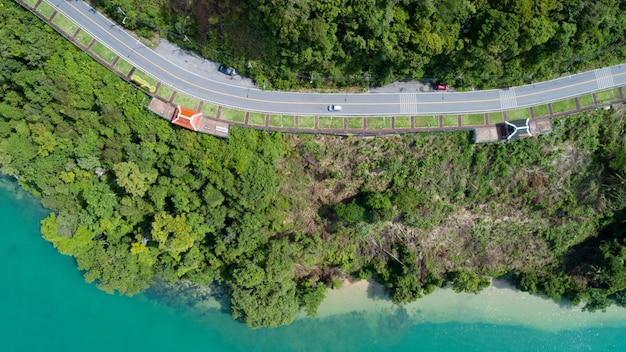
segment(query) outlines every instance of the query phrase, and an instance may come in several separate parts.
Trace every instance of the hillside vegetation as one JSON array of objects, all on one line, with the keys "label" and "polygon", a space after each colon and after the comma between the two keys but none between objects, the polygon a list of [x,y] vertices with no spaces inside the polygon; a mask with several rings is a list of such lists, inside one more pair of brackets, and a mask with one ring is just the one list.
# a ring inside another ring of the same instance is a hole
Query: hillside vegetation
[{"label": "hillside vegetation", "polygon": [[313,316],[327,289],[347,278],[374,278],[388,287],[395,303],[410,302],[448,282],[458,291],[476,292],[487,284],[489,276],[509,278],[524,290],[585,301],[587,310],[602,309],[612,301],[626,304],[626,248],[624,226],[626,202],[626,153],[623,111],[595,111],[556,120],[554,134],[504,144],[473,145],[467,132],[399,135],[373,138],[285,135],[232,127],[228,141],[192,132],[171,125],[142,108],[148,97],[101,66],[12,0],[0,0],[0,172],[16,177],[23,188],[41,198],[42,204],[53,212],[42,222],[42,235],[63,254],[72,256],[85,279],[107,292],[133,295],[158,282],[223,283],[230,294],[232,314],[252,327],[288,325],[301,308]]},{"label": "hillside vegetation", "polygon": [[365,88],[369,80],[374,84],[385,84],[395,80],[418,79],[444,81],[457,87],[498,87],[545,79],[563,73],[620,62],[625,55],[626,1],[622,0],[363,0],[227,0],[180,1],[164,0],[92,0],[96,5],[120,23],[126,15],[126,27],[146,36],[156,33],[176,41],[181,45],[197,50],[210,59],[223,61],[256,80],[260,85],[267,81],[276,88],[338,86],[353,85]]}]

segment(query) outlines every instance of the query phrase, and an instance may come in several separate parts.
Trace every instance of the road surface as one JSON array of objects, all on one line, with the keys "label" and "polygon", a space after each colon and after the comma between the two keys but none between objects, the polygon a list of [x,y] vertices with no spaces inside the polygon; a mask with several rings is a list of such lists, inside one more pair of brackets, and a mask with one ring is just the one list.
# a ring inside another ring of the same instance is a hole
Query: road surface
[{"label": "road surface", "polygon": [[544,104],[606,89],[626,85],[626,64],[609,67],[572,75],[549,81],[505,89],[464,92],[386,93],[337,94],[323,93],[301,93],[263,90],[238,86],[212,80],[194,73],[169,61],[141,43],[124,30],[82,1],[54,0],[44,0],[70,19],[100,42],[133,65],[156,79],[180,92],[208,102],[244,110],[286,115],[311,115],[320,116],[337,114],[327,110],[328,105],[342,105],[341,116],[389,116],[480,113],[516,109]]}]

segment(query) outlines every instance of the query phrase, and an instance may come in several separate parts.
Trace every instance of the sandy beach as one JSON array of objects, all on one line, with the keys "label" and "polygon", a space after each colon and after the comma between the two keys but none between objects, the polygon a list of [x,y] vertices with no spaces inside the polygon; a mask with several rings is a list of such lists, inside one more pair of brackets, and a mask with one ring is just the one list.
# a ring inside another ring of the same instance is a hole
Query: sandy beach
[{"label": "sandy beach", "polygon": [[[513,325],[518,325],[546,331],[553,331],[605,326],[626,326],[626,309],[615,306],[609,307],[606,312],[583,312],[581,306],[573,307],[567,302],[557,303],[551,300],[519,291],[508,283],[500,280],[494,280],[491,286],[477,294],[459,294],[448,288],[438,289],[432,294],[423,297],[415,302],[403,306],[414,323],[474,322]],[[361,281],[350,283],[346,281],[340,289],[327,291],[327,297],[318,308],[318,316],[320,317],[357,312],[391,314],[398,308],[390,300],[383,287],[374,281]]]}]

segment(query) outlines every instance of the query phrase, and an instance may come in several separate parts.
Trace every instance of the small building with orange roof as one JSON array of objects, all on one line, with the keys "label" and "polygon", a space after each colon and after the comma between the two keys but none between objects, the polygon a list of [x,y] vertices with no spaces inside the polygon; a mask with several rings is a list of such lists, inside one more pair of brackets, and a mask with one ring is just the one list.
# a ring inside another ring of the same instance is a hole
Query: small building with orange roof
[{"label": "small building with orange roof", "polygon": [[174,114],[174,118],[172,119],[172,123],[191,130],[196,131],[198,130],[202,114],[199,112],[177,105]]}]

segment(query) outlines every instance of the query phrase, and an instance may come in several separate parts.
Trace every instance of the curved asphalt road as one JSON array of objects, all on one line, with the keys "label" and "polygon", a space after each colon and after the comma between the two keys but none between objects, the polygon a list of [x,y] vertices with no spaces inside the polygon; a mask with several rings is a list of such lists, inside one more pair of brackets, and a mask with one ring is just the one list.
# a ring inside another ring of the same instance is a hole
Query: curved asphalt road
[{"label": "curved asphalt road", "polygon": [[386,116],[478,113],[534,106],[585,94],[609,88],[626,85],[626,64],[586,72],[544,82],[506,89],[465,92],[329,94],[270,91],[235,86],[207,79],[174,64],[159,55],[82,1],[52,0],[44,0],[73,21],[81,28],[124,59],[143,71],[178,91],[203,100],[221,105],[247,110],[286,115],[327,115],[338,114],[328,112],[327,106],[333,104],[343,106],[340,116]]}]

